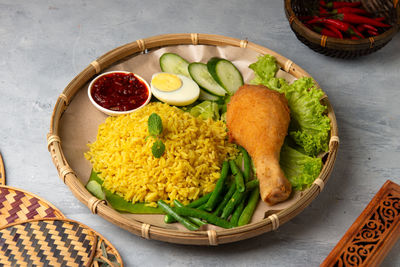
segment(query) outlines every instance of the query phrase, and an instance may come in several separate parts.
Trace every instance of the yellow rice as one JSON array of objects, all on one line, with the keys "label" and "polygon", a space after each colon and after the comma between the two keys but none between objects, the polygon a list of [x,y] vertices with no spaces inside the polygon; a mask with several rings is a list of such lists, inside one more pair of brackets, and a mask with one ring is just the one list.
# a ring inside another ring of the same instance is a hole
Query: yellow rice
[{"label": "yellow rice", "polygon": [[[162,199],[169,203],[176,199],[186,204],[213,190],[220,175],[220,169],[224,160],[235,155],[237,151],[234,145],[228,142],[225,124],[221,121],[205,120],[194,117],[188,113],[170,105],[158,103],[152,103],[137,111],[129,114],[116,117],[108,117],[105,122],[99,126],[97,140],[93,143],[88,145],[90,150],[84,156],[93,164],[93,168],[104,181],[103,186],[109,190],[123,196],[125,200],[136,202],[145,202],[152,206],[156,206],[156,201]],[[147,138],[148,132],[147,120],[151,113],[157,113],[162,119],[164,129],[160,137],[166,148],[162,157],[158,159],[153,156],[151,149],[155,139],[151,137]]]}]

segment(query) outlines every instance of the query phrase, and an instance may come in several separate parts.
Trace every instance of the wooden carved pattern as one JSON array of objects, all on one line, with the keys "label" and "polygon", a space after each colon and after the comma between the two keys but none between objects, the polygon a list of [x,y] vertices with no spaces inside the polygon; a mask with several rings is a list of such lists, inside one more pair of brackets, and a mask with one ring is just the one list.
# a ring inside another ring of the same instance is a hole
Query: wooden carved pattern
[{"label": "wooden carved pattern", "polygon": [[395,219],[399,216],[400,212],[399,197],[395,197],[389,193],[382,201],[370,218],[360,230],[360,231],[351,242],[335,264],[335,266],[359,266],[365,262],[368,257],[378,246],[385,231],[389,230]]},{"label": "wooden carved pattern", "polygon": [[400,186],[388,180],[371,201],[367,207],[357,219],[322,264],[321,266],[374,266],[379,264],[383,259],[386,254],[400,236]]}]

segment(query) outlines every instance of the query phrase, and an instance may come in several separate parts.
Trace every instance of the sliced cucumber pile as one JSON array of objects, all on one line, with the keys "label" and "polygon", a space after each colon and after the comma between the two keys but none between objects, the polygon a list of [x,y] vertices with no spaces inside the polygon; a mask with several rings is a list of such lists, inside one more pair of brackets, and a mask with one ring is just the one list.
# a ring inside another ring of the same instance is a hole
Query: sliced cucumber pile
[{"label": "sliced cucumber pile", "polygon": [[189,62],[188,62],[184,59],[178,55],[173,53],[164,53],[160,58],[160,66],[162,71],[165,72],[176,74],[180,74],[186,76],[190,78],[190,73],[189,75],[188,68]]},{"label": "sliced cucumber pile", "polygon": [[218,58],[214,57],[209,60],[207,64],[207,68],[209,72],[214,79],[216,81],[227,91],[229,95],[233,95],[238,89],[238,88],[244,84],[243,78],[239,70],[235,67],[233,63],[225,59]]},{"label": "sliced cucumber pile", "polygon": [[243,78],[240,72],[233,63],[225,59],[215,57],[210,59],[206,64],[198,62],[189,63],[189,62],[180,56],[174,53],[164,53],[160,58],[160,66],[162,71],[175,74],[182,74],[194,80],[201,88],[199,98],[199,100],[214,101],[218,101],[224,98],[228,95],[232,95],[236,92],[238,88],[244,84]]},{"label": "sliced cucumber pile", "polygon": [[204,90],[211,94],[213,94],[217,96],[223,96],[227,93],[226,92],[223,87],[220,86],[213,78],[209,72],[206,64],[198,62],[193,62],[195,63],[190,63],[188,68],[190,75],[195,82]]}]

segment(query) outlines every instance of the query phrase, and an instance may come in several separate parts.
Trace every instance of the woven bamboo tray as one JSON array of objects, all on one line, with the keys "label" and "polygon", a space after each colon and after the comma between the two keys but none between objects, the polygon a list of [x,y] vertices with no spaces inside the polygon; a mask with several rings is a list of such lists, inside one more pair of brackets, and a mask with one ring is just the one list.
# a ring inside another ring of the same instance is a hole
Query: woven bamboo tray
[{"label": "woven bamboo tray", "polygon": [[[315,32],[306,27],[298,18],[298,16],[306,16],[311,14],[310,7],[318,5],[318,0],[305,1],[299,0],[285,0],[285,13],[291,28],[299,40],[313,50],[322,54],[333,57],[350,59],[370,54],[384,47],[394,36],[400,30],[400,5],[398,0],[362,0],[363,7],[369,12],[386,18],[392,27],[383,33],[376,36],[357,40],[332,38]],[[359,0],[346,0],[343,2],[354,2]]]},{"label": "woven bamboo tray", "polygon": [[269,216],[261,221],[244,226],[231,229],[188,232],[165,228],[135,220],[129,220],[113,209],[104,202],[91,195],[84,187],[82,178],[78,177],[67,161],[62,148],[62,141],[60,137],[60,120],[74,97],[94,76],[113,64],[122,61],[126,58],[147,53],[153,49],[176,45],[205,45],[222,47],[227,46],[238,47],[242,49],[250,49],[260,54],[270,54],[274,56],[282,69],[297,78],[311,76],[292,61],[275,52],[264,47],[248,41],[217,35],[190,33],[186,34],[173,34],[161,35],[138,40],[127,44],[110,51],[91,63],[68,84],[57,100],[51,119],[50,130],[47,137],[49,151],[61,179],[70,189],[74,195],[93,212],[118,226],[146,239],[153,239],[167,242],[194,245],[215,245],[233,242],[253,237],[269,231],[274,230],[298,214],[311,203],[322,190],[333,168],[337,153],[339,141],[336,119],[333,109],[326,95],[321,100],[327,107],[328,115],[331,120],[331,135],[329,145],[329,151],[324,158],[324,166],[319,176],[311,187],[305,191],[299,201],[288,207]]}]

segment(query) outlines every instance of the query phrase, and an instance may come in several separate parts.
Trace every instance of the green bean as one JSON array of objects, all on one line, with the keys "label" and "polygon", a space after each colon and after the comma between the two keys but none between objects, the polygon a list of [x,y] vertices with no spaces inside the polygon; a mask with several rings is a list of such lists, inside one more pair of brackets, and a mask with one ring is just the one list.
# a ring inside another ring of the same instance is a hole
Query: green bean
[{"label": "green bean", "polygon": [[[203,204],[196,208],[197,209],[201,210],[205,210],[205,207],[206,203]],[[189,207],[191,206],[186,206]]]},{"label": "green bean", "polygon": [[245,190],[243,175],[241,171],[237,166],[235,162],[233,160],[229,160],[229,162],[233,175],[234,173],[236,185],[238,191],[240,192],[244,192]]},{"label": "green bean", "polygon": [[239,203],[243,200],[244,196],[244,192],[240,192],[237,190],[236,190],[232,197],[228,202],[226,206],[225,206],[221,215],[221,218],[226,219],[227,219],[237,205]]},{"label": "green bean", "polygon": [[258,179],[253,179],[255,180],[252,180],[246,183],[246,191],[249,192],[253,189],[259,186],[259,182]]},{"label": "green bean", "polygon": [[245,201],[247,196],[244,197],[244,198],[239,204],[236,208],[232,215],[230,219],[230,224],[231,222],[232,226],[237,226],[238,224],[239,217],[240,217],[245,206]]},{"label": "green bean", "polygon": [[[212,192],[209,193],[192,202],[186,206],[196,208],[206,203],[211,196]],[[172,215],[167,214],[164,217],[164,222],[167,223],[172,223],[177,221],[171,216]]]},{"label": "green bean", "polygon": [[234,193],[232,197],[229,201],[224,208],[222,213],[221,218],[226,219],[229,217],[235,208],[242,200],[247,192],[248,192],[254,188],[259,184],[258,180],[253,180],[247,183],[246,184],[246,191],[242,192],[239,192],[238,190]]},{"label": "green bean", "polygon": [[242,226],[248,224],[252,217],[255,209],[258,203],[260,198],[259,191],[259,187],[256,187],[251,193],[247,204],[238,220],[238,226]]},{"label": "green bean", "polygon": [[213,192],[210,192],[196,200],[188,204],[187,207],[196,208],[200,206],[205,203],[207,203],[208,199],[211,197],[212,193]]},{"label": "green bean", "polygon": [[191,222],[185,218],[179,215],[174,208],[171,207],[166,203],[162,200],[158,200],[158,204],[166,213],[171,215],[174,219],[178,221],[188,229],[191,230],[197,230],[199,227]]},{"label": "green bean", "polygon": [[186,216],[196,217],[202,219],[203,219],[210,223],[223,228],[232,228],[232,225],[226,220],[222,219],[219,217],[211,213],[204,211],[192,208],[184,207],[178,207],[177,206],[176,211],[179,215]]},{"label": "green bean", "polygon": [[[200,219],[195,217],[194,217],[188,217],[189,220],[200,227],[201,226],[207,224]],[[174,202],[175,206],[178,207],[184,207],[184,205],[182,203],[175,199]]]},{"label": "green bean", "polygon": [[205,210],[210,211],[212,211],[214,208],[217,202],[218,197],[221,193],[223,189],[226,179],[228,175],[229,169],[229,163],[226,161],[223,162],[223,163],[221,172],[220,177],[217,182],[213,191],[210,198],[208,200],[205,207]]},{"label": "green bean", "polygon": [[214,215],[219,216],[220,216],[224,208],[234,193],[236,189],[236,184],[233,182],[230,186],[230,187],[228,191],[225,195],[223,199],[217,207],[217,208],[213,213]]},{"label": "green bean", "polygon": [[240,146],[239,148],[243,156],[244,168],[243,172],[245,180],[245,182],[248,182],[250,178],[251,174],[251,159],[249,155],[246,150],[242,147]]}]

